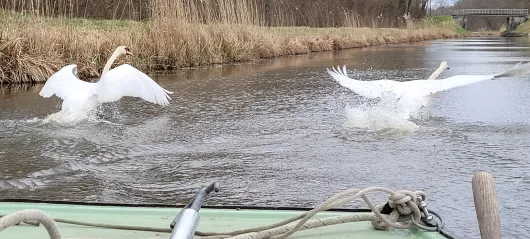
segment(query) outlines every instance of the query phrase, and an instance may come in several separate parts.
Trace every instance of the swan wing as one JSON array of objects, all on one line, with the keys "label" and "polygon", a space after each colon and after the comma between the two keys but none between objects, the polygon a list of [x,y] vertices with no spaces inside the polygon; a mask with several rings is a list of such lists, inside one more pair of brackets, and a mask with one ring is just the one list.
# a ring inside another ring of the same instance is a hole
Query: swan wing
[{"label": "swan wing", "polygon": [[88,98],[96,93],[95,83],[86,82],[81,80],[75,75],[76,67],[75,63],[64,67],[54,74],[48,79],[43,87],[39,93],[40,96],[47,98],[53,96],[54,94],[58,97],[64,100],[70,97],[74,96],[78,98]]},{"label": "swan wing", "polygon": [[496,77],[493,75],[459,75],[453,76],[445,79],[437,80],[421,80],[415,82],[422,85],[421,87],[417,87],[422,89],[424,95],[428,95],[437,93],[443,91],[449,90],[455,88],[464,86],[480,82],[494,79]]},{"label": "swan wing", "polygon": [[517,64],[511,69],[499,74],[495,75],[495,77],[496,79],[506,77],[517,77],[529,74],[530,72],[530,63],[523,64],[520,62]]},{"label": "swan wing", "polygon": [[100,81],[98,83],[98,101],[102,102],[111,102],[116,101],[125,96],[138,97],[152,103],[165,106],[169,104],[170,97],[167,95],[174,93],[164,89],[148,76],[131,65],[123,64],[103,74]]},{"label": "swan wing", "polygon": [[529,74],[530,72],[530,63],[522,64],[517,64],[511,69],[501,73],[492,75],[459,75],[440,80],[424,80],[423,83],[419,81],[414,82],[418,84],[423,84],[424,95],[433,94],[438,92],[447,90],[480,82],[490,80],[495,80],[504,78],[517,77]]},{"label": "swan wing", "polygon": [[340,67],[334,68],[336,67],[332,67],[332,70],[328,69],[329,68],[326,69],[329,75],[334,79],[342,86],[354,91],[355,91],[357,80],[349,78],[347,74],[345,66],[343,66],[343,71]]},{"label": "swan wing", "polygon": [[333,67],[332,70],[327,69],[328,74],[334,79],[342,86],[349,89],[354,92],[364,97],[373,99],[374,98],[378,98],[382,96],[383,92],[391,92],[396,94],[400,94],[397,92],[395,92],[400,82],[396,82],[388,80],[364,81],[356,80],[348,77],[345,65],[342,68],[338,67],[337,68]]}]

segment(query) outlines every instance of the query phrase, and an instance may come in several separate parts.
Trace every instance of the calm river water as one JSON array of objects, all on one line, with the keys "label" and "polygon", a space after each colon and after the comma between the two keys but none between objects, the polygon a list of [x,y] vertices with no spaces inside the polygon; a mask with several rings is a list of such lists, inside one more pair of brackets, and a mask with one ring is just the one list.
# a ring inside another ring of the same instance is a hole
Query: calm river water
[{"label": "calm river water", "polygon": [[[408,80],[426,78],[445,60],[451,67],[439,77],[443,78],[459,74],[491,74],[501,72],[520,62],[530,62],[530,41],[525,38],[510,39],[482,37],[477,38],[442,40],[428,42],[321,53],[246,63],[183,70],[174,75],[153,77],[165,88],[175,92],[170,106],[164,108],[131,98],[104,107],[95,119],[75,125],[63,125],[42,120],[61,109],[58,98],[45,99],[38,96],[41,86],[18,89],[0,89],[0,197],[103,202],[185,204],[201,186],[218,180],[223,188],[209,197],[206,204],[312,207],[338,192],[347,188],[381,186],[399,189],[422,190],[428,194],[428,207],[443,215],[450,230],[465,238],[479,238],[471,188],[472,174],[478,170],[488,171],[496,177],[503,231],[506,238],[524,238],[530,231],[526,223],[530,218],[525,209],[530,203],[530,77],[484,82],[443,92],[432,104],[429,118],[414,122],[420,128],[410,131],[410,122],[394,122],[383,112],[361,106],[364,100],[336,83],[326,72],[327,67],[346,64],[352,75],[361,80],[390,79]],[[351,118],[364,114],[360,121]]]}]

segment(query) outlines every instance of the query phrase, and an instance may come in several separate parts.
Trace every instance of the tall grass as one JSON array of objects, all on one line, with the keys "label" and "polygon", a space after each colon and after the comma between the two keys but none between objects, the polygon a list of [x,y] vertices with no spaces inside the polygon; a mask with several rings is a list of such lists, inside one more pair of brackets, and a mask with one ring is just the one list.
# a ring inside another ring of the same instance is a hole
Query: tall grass
[{"label": "tall grass", "polygon": [[264,26],[296,26],[319,27],[394,27],[403,25],[402,15],[407,12],[415,19],[419,19],[425,16],[427,0],[277,0],[121,0],[117,1],[113,0],[0,0],[0,9],[20,12],[26,14],[34,14],[39,16],[56,17],[110,19],[146,20],[152,17],[167,16],[177,17],[191,22],[207,24],[211,22],[216,22],[254,24]]},{"label": "tall grass", "polygon": [[171,19],[183,21],[191,23],[200,23],[207,24],[216,23],[239,24],[247,24],[258,25],[260,22],[259,12],[255,0],[174,0],[170,1],[166,0],[152,0],[150,5],[151,13],[151,19],[158,20],[162,19],[165,20]]},{"label": "tall grass", "polygon": [[[453,37],[457,35],[452,27],[424,23],[411,25],[408,29],[386,28],[359,28],[359,16],[351,12],[344,14],[340,21],[324,17],[323,22],[338,26],[317,28],[288,26],[297,22],[296,12],[287,13],[279,7],[275,10],[274,6],[267,6],[268,12],[260,12],[262,2],[255,0],[150,0],[150,19],[142,21],[110,20],[90,20],[75,18],[44,16],[40,14],[24,14],[11,11],[0,11],[0,83],[44,82],[51,74],[67,64],[78,64],[80,78],[87,80],[98,77],[106,61],[114,49],[120,45],[126,45],[132,48],[135,57],[120,57],[116,64],[129,63],[146,72],[165,71],[185,67],[241,61],[320,51],[324,51],[418,41],[430,39]],[[285,25],[289,27],[269,27],[271,19],[275,19],[277,25]],[[314,20],[307,18],[307,25],[318,24]],[[276,16],[267,20],[265,14],[271,14]],[[53,14],[64,15],[65,11],[59,14],[49,10]]]},{"label": "tall grass", "polygon": [[87,18],[110,19],[126,19],[139,20],[149,18],[149,4],[151,0],[64,0],[0,0],[0,8],[5,10],[16,11],[28,15],[34,15],[52,17]]}]

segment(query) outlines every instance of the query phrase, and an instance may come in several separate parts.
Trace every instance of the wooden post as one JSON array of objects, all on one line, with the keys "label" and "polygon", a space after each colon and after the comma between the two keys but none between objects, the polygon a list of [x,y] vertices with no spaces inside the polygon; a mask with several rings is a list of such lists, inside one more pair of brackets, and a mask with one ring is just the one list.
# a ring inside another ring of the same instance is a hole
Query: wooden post
[{"label": "wooden post", "polygon": [[493,176],[486,172],[477,172],[473,175],[472,182],[472,187],[475,206],[479,226],[481,239],[502,239],[499,211],[498,201],[495,188],[495,184]]}]

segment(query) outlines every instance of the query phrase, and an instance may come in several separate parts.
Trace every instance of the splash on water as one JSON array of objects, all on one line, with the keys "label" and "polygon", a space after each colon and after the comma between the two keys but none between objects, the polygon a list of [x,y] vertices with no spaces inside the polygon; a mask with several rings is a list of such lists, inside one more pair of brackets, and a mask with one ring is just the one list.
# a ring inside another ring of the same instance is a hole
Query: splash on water
[{"label": "splash on water", "polygon": [[121,116],[118,108],[116,104],[111,103],[109,104],[101,105],[92,110],[86,111],[72,111],[62,110],[58,112],[49,115],[42,119],[36,118],[31,119],[26,122],[30,123],[39,121],[43,124],[55,124],[63,126],[75,126],[82,122],[90,122],[116,124],[115,122],[121,120]]},{"label": "splash on water", "polygon": [[94,114],[80,114],[73,112],[64,111],[60,111],[49,115],[45,118],[42,121],[43,124],[55,123],[60,125],[67,126],[74,126],[81,122],[82,121],[86,120],[90,120],[94,118]]},{"label": "splash on water", "polygon": [[397,97],[392,93],[386,92],[382,96],[380,100],[375,103],[371,102],[365,102],[359,105],[353,107],[349,106],[346,107],[346,118],[345,126],[347,127],[364,129],[378,131],[389,130],[393,132],[411,132],[419,129],[419,125],[412,121],[411,119],[420,120],[424,120],[428,118],[428,109],[422,106],[420,98],[410,98]]},{"label": "splash on water", "polygon": [[346,107],[346,115],[347,119],[344,126],[355,128],[359,128],[377,131],[387,130],[398,131],[416,131],[419,127],[417,124],[407,119],[400,118],[402,117],[392,109],[383,108],[378,106],[372,106],[363,105],[355,107]]}]

